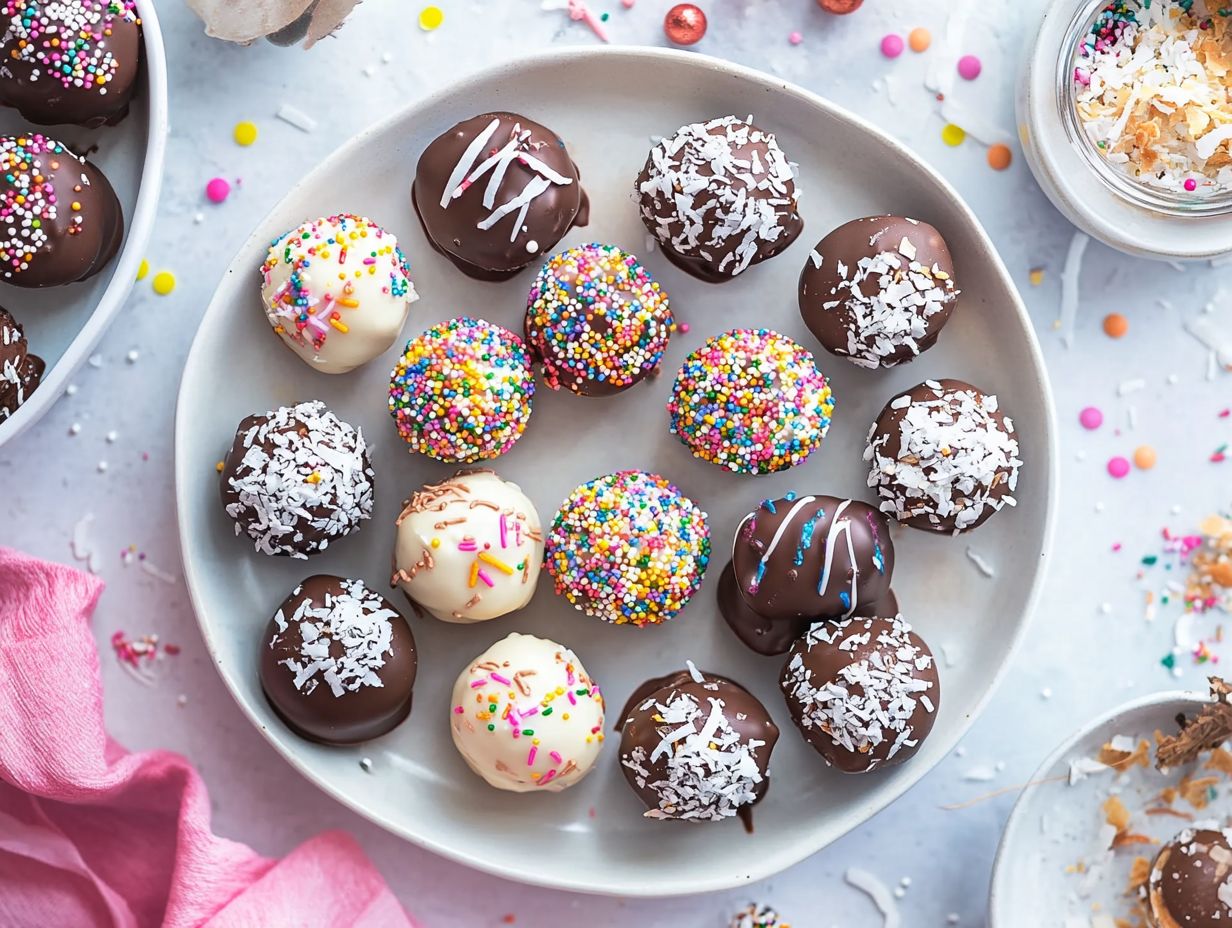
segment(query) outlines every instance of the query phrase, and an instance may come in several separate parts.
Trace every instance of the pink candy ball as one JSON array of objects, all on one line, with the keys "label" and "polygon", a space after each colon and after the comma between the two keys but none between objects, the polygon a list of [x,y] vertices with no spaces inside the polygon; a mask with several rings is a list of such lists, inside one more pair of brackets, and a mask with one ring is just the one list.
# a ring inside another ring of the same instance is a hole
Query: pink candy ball
[{"label": "pink candy ball", "polygon": [[1191,192],[1195,191],[1197,186],[1197,181],[1193,178],[1187,178],[1183,184],[1185,190]]},{"label": "pink candy ball", "polygon": [[1129,474],[1131,467],[1130,463],[1125,457],[1119,456],[1115,456],[1108,461],[1107,466],[1108,473],[1115,479],[1121,479]]},{"label": "pink candy ball", "polygon": [[215,177],[208,182],[205,189],[206,196],[212,203],[223,203],[227,198],[231,190],[231,186],[227,180],[219,177]]},{"label": "pink candy ball", "polygon": [[965,55],[958,60],[957,67],[958,73],[964,80],[974,80],[979,76],[982,70],[982,64],[979,58],[973,55]]},{"label": "pink candy ball", "polygon": [[1079,420],[1083,427],[1089,430],[1094,430],[1099,428],[1103,422],[1103,414],[1097,407],[1086,407],[1080,411]]},{"label": "pink candy ball", "polygon": [[881,53],[887,58],[895,58],[902,54],[905,46],[902,37],[896,34],[888,34],[881,40],[880,47]]}]

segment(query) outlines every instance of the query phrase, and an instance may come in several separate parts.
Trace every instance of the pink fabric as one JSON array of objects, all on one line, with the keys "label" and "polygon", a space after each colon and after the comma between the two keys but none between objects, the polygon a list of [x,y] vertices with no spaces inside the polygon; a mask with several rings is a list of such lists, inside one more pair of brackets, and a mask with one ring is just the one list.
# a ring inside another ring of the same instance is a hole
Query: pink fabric
[{"label": "pink fabric", "polygon": [[183,757],[163,750],[131,754],[110,740],[104,730],[98,654],[88,623],[104,585],[95,577],[0,547],[0,925],[10,928],[59,925],[140,928],[152,926],[232,928],[258,926],[413,928],[412,923],[354,840],[339,831],[312,838],[280,861],[264,858],[246,846],[211,834],[208,793],[198,774]]}]

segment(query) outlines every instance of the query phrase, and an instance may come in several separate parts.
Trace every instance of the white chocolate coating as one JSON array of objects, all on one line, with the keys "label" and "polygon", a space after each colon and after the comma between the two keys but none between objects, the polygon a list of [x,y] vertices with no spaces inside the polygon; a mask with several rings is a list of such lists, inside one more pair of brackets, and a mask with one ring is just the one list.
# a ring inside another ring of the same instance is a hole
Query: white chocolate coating
[{"label": "white chocolate coating", "polygon": [[490,620],[524,608],[533,596],[544,557],[542,525],[534,506],[517,485],[504,480],[489,470],[461,471],[442,483],[426,485],[407,501],[398,519],[392,583],[397,583],[414,602],[440,620],[455,623],[472,623]]},{"label": "white chocolate coating", "polygon": [[495,788],[516,792],[561,791],[579,782],[591,769],[600,752],[604,738],[604,702],[598,686],[593,683],[574,652],[551,640],[514,633],[494,644],[461,672],[454,686],[450,710],[450,725],[454,743],[470,767]]},{"label": "white chocolate coating", "polygon": [[418,297],[409,276],[409,266],[394,236],[361,216],[337,215],[304,223],[272,244],[262,268],[262,296],[267,320],[281,340],[313,369],[330,374],[346,373],[387,351],[399,337],[410,306]]}]

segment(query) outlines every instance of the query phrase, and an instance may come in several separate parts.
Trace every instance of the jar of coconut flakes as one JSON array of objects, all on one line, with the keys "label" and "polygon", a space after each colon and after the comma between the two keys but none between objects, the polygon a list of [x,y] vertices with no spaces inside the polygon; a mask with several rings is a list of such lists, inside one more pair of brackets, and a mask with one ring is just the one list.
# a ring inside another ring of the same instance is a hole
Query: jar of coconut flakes
[{"label": "jar of coconut flakes", "polygon": [[1232,254],[1232,0],[1222,4],[1212,0],[1055,0],[1046,11],[1024,65],[1018,96],[1018,126],[1026,158],[1041,187],[1061,212],[1083,231],[1122,251],[1141,256],[1173,260],[1210,259]]}]

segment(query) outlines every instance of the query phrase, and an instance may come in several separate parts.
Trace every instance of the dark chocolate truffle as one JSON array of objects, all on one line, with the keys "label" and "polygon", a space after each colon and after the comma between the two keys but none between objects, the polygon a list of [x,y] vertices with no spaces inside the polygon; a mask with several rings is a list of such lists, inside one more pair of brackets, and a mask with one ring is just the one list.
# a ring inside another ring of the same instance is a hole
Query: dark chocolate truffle
[{"label": "dark chocolate truffle", "polygon": [[729,116],[685,126],[653,147],[635,184],[643,224],[660,243],[666,257],[682,270],[706,282],[717,283],[732,279],[754,264],[769,259],[787,248],[801,233],[804,224],[797,211],[797,193],[792,168],[773,135],[735,117]]},{"label": "dark chocolate truffle", "polygon": [[525,339],[543,369],[545,383],[552,389],[567,389],[582,396],[606,396],[621,392],[656,372],[675,326],[666,294],[634,256],[610,245],[590,244],[569,249],[553,257],[540,271],[530,292],[525,320]]},{"label": "dark chocolate truffle", "polygon": [[946,243],[934,226],[912,219],[893,215],[852,220],[831,232],[812,250],[799,279],[799,307],[804,321],[825,349],[865,368],[888,368],[909,361],[935,344],[958,299],[952,260]]},{"label": "dark chocolate truffle", "polygon": [[765,707],[741,685],[718,675],[699,672],[690,665],[689,670],[647,681],[631,697],[622,714],[620,757],[622,769],[631,787],[648,807],[647,818],[716,821],[738,815],[751,830],[751,809],[767,791],[770,758],[779,734]]},{"label": "dark chocolate truffle", "polygon": [[0,422],[7,420],[29,397],[39,385],[44,368],[44,361],[37,356],[29,353],[23,328],[10,313],[0,306]]},{"label": "dark chocolate truffle", "polygon": [[126,113],[136,85],[141,51],[140,21],[133,0],[5,0],[0,7],[0,22],[5,30],[0,43],[0,103],[16,108],[27,121],[42,125],[72,124],[94,128],[119,121]]},{"label": "dark chocolate truffle", "polygon": [[0,272],[7,283],[32,288],[61,285],[86,279],[102,270],[117,252],[124,234],[122,208],[110,183],[96,167],[61,144],[36,133],[17,136],[0,136]]},{"label": "dark chocolate truffle", "polygon": [[933,727],[941,695],[935,659],[927,645],[899,618],[857,618],[817,624],[794,645],[779,680],[793,720],[807,741],[832,766],[845,773],[861,773],[901,763],[914,755]]},{"label": "dark chocolate truffle", "polygon": [[220,490],[225,511],[235,522],[235,535],[246,534],[260,553],[301,558],[325,550],[331,541],[356,531],[370,517],[373,504],[373,474],[363,433],[342,421],[320,401],[311,401],[242,419],[223,465]]},{"label": "dark chocolate truffle", "polygon": [[866,503],[827,496],[798,496],[791,492],[784,498],[766,501],[744,518],[736,531],[731,562],[720,580],[718,594],[720,611],[737,636],[753,650],[763,654],[781,654],[817,620],[888,611],[895,552],[885,517]]},{"label": "dark chocolate truffle", "polygon": [[892,399],[883,409],[870,431],[864,458],[871,468],[867,486],[877,489],[881,511],[914,528],[957,534],[977,527],[1002,507],[1017,505],[1014,495],[1021,463],[1017,438],[1011,418],[1002,412],[997,398],[959,380],[926,381]]},{"label": "dark chocolate truffle", "polygon": [[412,633],[406,619],[383,597],[356,580],[327,575],[313,575],[294,589],[271,619],[264,634],[259,670],[262,688],[274,712],[300,737],[329,744],[352,744],[383,735],[398,725],[410,714],[417,659]]},{"label": "dark chocolate truffle", "polygon": [[503,111],[479,115],[459,123],[433,141],[420,157],[412,190],[413,203],[430,244],[469,277],[490,281],[506,280],[553,248],[572,227],[587,225],[589,206],[578,169],[555,132],[525,117]]},{"label": "dark chocolate truffle", "polygon": [[1144,888],[1146,917],[1150,928],[1224,928],[1232,922],[1232,829],[1221,828],[1217,822],[1207,821],[1188,827],[1159,851],[1152,866],[1148,882]]}]

